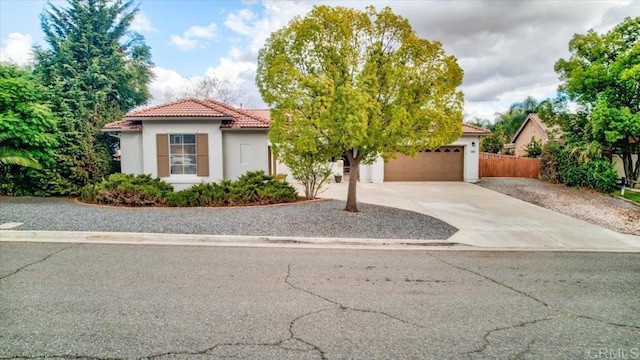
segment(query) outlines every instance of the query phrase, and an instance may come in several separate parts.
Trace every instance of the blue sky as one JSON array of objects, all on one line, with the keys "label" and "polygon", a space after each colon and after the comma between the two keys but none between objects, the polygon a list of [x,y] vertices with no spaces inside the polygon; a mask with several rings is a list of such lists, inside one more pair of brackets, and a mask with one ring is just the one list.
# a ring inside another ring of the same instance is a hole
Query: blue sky
[{"label": "blue sky", "polygon": [[[257,53],[270,33],[284,26],[296,15],[304,15],[316,4],[340,5],[361,8],[371,4],[378,8],[389,6],[397,13],[407,18],[420,36],[442,42],[447,53],[456,56],[466,74],[461,89],[465,94],[465,113],[468,118],[478,117],[493,119],[495,112],[505,111],[510,104],[531,95],[541,100],[554,94],[559,82],[552,65],[560,58],[568,56],[567,45],[574,33],[583,33],[592,28],[599,32],[608,31],[627,16],[640,17],[640,2],[623,0],[584,1],[562,0],[534,0],[513,2],[504,0],[471,0],[321,1],[251,0],[239,1],[189,0],[144,0],[139,3],[140,12],[132,28],[143,35],[152,50],[156,78],[150,86],[155,104],[177,94],[188,84],[188,78],[212,76],[227,80],[242,90],[244,107],[264,107],[254,83]],[[38,17],[48,3],[42,0],[0,0],[0,60],[23,64],[29,62],[29,51],[33,45],[45,45]],[[64,6],[66,1],[52,1],[59,6]]]}]

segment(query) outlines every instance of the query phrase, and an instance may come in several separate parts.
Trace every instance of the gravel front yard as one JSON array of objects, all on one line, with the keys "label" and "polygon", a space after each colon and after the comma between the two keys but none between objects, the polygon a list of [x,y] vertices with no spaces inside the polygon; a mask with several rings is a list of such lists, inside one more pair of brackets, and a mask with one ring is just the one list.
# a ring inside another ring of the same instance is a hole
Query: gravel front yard
[{"label": "gravel front yard", "polygon": [[344,201],[331,200],[263,207],[205,208],[122,208],[86,205],[64,198],[0,197],[0,223],[15,222],[25,223],[16,230],[83,231],[114,232],[131,232],[226,235],[360,238],[403,239],[422,239],[445,240],[457,232],[456,228],[442,221],[423,214],[394,208],[359,203],[360,213],[350,213],[343,211],[345,205]]},{"label": "gravel front yard", "polygon": [[572,217],[580,219],[625,234],[640,235],[640,207],[624,200],[592,191],[567,187],[563,185],[553,184],[536,179],[516,178],[484,178],[477,184],[484,187]]}]

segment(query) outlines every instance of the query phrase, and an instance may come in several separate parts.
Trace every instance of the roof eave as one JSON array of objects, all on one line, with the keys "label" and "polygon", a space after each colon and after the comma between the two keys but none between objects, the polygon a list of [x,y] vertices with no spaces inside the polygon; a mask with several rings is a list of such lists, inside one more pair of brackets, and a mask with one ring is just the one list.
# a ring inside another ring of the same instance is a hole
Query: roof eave
[{"label": "roof eave", "polygon": [[101,131],[105,133],[112,132],[141,132],[142,130],[143,129],[124,128],[102,128]]},{"label": "roof eave", "polygon": [[269,129],[269,127],[221,127],[220,130],[223,131],[257,131],[255,130],[262,131],[268,131]]},{"label": "roof eave", "polygon": [[235,119],[232,117],[226,117],[194,116],[176,116],[172,117],[162,116],[145,116],[139,117],[133,116],[135,117],[124,117],[123,120],[132,121],[150,121],[148,120],[157,121],[213,121],[232,121]]}]

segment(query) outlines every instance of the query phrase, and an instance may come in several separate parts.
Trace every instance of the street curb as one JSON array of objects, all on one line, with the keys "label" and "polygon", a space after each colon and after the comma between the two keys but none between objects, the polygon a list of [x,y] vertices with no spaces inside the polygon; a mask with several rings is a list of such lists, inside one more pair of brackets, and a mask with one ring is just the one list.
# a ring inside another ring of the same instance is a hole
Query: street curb
[{"label": "street curb", "polygon": [[76,232],[54,231],[16,230],[0,230],[0,242],[80,243],[87,244],[146,245],[175,246],[245,247],[280,248],[339,249],[385,250],[460,251],[490,251],[513,252],[579,252],[602,253],[640,253],[640,249],[600,248],[534,248],[512,247],[484,247],[443,240],[389,239],[335,238],[252,236],[146,233],[104,232]]},{"label": "street curb", "polygon": [[77,232],[55,231],[15,230],[0,230],[0,242],[53,242],[76,243],[125,244],[170,245],[201,246],[270,247],[314,247],[383,248],[388,249],[393,248],[418,249],[428,247],[443,247],[466,246],[466,245],[444,240],[389,239],[339,238],[305,237],[258,236],[217,235],[146,233],[108,232]]}]

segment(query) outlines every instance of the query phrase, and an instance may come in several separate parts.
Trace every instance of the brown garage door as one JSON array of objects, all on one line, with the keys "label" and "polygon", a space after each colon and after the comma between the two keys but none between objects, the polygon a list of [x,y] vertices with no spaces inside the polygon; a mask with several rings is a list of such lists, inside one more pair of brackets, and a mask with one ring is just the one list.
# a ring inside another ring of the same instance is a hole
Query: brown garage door
[{"label": "brown garage door", "polygon": [[396,159],[391,160],[385,164],[384,171],[384,181],[463,181],[463,160],[464,148],[460,146],[446,146],[435,150],[428,150],[422,151],[414,157],[398,154]]}]

